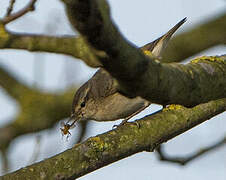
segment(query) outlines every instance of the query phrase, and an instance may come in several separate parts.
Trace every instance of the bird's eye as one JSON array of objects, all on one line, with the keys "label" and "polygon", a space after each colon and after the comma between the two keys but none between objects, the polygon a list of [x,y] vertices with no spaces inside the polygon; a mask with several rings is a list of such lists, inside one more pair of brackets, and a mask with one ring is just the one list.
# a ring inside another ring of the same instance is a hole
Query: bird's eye
[{"label": "bird's eye", "polygon": [[83,102],[79,105],[82,107],[85,107],[85,102]]}]

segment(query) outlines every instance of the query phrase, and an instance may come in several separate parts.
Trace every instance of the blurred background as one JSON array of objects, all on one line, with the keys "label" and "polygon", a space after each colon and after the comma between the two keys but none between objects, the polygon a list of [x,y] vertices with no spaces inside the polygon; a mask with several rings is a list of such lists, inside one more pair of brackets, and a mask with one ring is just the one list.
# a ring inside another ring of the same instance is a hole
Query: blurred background
[{"label": "blurred background", "polygon": [[[187,21],[177,33],[187,31],[199,24],[203,23],[220,15],[226,13],[226,1],[222,0],[193,0],[187,1],[179,0],[169,1],[161,0],[157,1],[143,0],[136,1],[126,0],[121,1],[117,0],[109,0],[113,19],[124,36],[131,42],[138,46],[141,46],[161,36],[180,20],[187,16]],[[8,71],[25,84],[30,87],[38,88],[40,91],[48,93],[62,93],[69,88],[74,87],[78,87],[92,76],[96,70],[88,67],[81,61],[68,56],[46,53],[33,53],[21,50],[0,50],[0,67]],[[105,179],[106,175],[110,179],[129,179],[134,180],[139,178],[146,179],[188,179],[213,179],[224,180],[226,176],[226,145],[197,159],[185,166],[169,163],[159,161],[155,153],[143,152],[119,161],[80,178],[81,179]],[[9,164],[9,171],[14,171],[20,168],[52,156],[61,152],[71,147],[76,140],[81,127],[79,126],[75,128],[71,131],[72,135],[68,140],[62,137],[60,130],[60,121],[53,128],[35,133],[26,134],[17,138],[11,142],[7,153]],[[34,11],[11,23],[7,27],[10,31],[24,33],[28,33],[52,35],[77,35],[70,25],[65,14],[63,4],[58,0],[38,0]],[[226,113],[222,113],[214,118],[171,140],[165,144],[165,151],[170,155],[185,156],[202,148],[212,144],[218,140],[225,136],[226,118]],[[0,88],[0,127],[3,127],[12,122],[20,111],[18,103],[11,97],[6,92],[3,88]],[[113,125],[121,123],[120,121],[110,122],[95,122],[93,121],[88,124],[87,132],[83,139],[111,130]],[[226,47],[221,45],[196,54],[195,56],[210,55],[221,55],[226,53]],[[151,105],[150,107],[132,119],[140,118],[146,115],[161,109],[161,106],[155,105]],[[0,16],[4,15],[9,3],[9,0],[1,0],[0,5],[1,9]],[[30,1],[26,0],[17,0],[15,6],[15,11],[20,9]],[[0,169],[2,169],[4,158],[0,155]],[[71,102],[74,96],[71,95]],[[5,172],[1,171],[0,176]]]}]

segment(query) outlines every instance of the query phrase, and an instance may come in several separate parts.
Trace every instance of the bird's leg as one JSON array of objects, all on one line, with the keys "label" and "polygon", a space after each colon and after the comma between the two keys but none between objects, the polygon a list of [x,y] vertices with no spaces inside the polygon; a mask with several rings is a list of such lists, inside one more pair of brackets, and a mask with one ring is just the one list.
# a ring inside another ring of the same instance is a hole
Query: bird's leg
[{"label": "bird's leg", "polygon": [[166,105],[162,105],[162,110],[168,106]]},{"label": "bird's leg", "polygon": [[[119,125],[114,125],[113,128],[116,128],[123,125],[127,123],[129,119],[130,119],[134,116],[141,112],[142,111],[151,104],[149,102],[148,104],[144,106],[137,111],[132,114],[124,119],[122,121]],[[140,126],[138,122],[136,121],[130,123],[135,123],[138,128],[140,128]]]}]

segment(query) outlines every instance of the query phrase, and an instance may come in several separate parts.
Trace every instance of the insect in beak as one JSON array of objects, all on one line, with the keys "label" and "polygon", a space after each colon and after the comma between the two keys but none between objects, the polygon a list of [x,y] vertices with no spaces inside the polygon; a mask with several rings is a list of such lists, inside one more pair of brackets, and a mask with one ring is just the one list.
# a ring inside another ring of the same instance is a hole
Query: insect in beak
[{"label": "insect in beak", "polygon": [[[67,139],[71,134],[69,130],[74,128],[75,127],[75,123],[79,120],[78,119],[74,119],[76,118],[72,115],[66,123],[65,122],[61,122],[61,128],[60,128],[62,135],[63,136],[67,135]],[[71,124],[68,122],[72,121],[73,119],[73,121]]]}]

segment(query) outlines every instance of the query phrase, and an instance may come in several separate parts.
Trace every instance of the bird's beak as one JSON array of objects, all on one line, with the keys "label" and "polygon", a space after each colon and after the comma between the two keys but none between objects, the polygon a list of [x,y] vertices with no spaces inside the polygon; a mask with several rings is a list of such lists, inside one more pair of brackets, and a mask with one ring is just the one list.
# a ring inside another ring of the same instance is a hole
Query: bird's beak
[{"label": "bird's beak", "polygon": [[68,121],[69,122],[71,122],[72,120],[71,126],[75,125],[74,124],[82,119],[82,117],[76,117],[76,115],[74,114],[72,114]]}]

